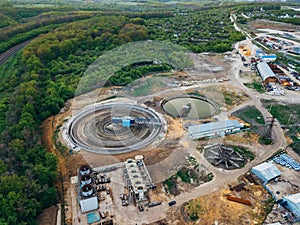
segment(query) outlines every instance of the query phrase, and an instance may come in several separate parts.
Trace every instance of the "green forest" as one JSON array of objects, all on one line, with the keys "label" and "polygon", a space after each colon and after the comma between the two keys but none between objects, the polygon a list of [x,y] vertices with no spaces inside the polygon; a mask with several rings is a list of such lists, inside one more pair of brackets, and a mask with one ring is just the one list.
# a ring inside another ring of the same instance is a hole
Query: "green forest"
[{"label": "green forest", "polygon": [[[58,178],[58,161],[56,156],[46,150],[41,140],[42,122],[50,116],[57,114],[64,105],[66,101],[74,96],[78,83],[90,64],[107,51],[127,43],[146,40],[168,41],[186,48],[191,51],[198,53],[203,52],[214,52],[221,53],[232,50],[232,45],[236,42],[245,38],[243,34],[236,31],[229,18],[230,12],[236,9],[235,5],[222,8],[215,6],[199,5],[195,8],[190,6],[177,8],[175,6],[155,11],[157,7],[151,6],[149,12],[142,12],[136,8],[128,10],[122,6],[115,10],[85,9],[78,10],[72,5],[63,6],[54,4],[41,7],[26,7],[22,5],[16,7],[10,2],[2,2],[0,6],[0,54],[13,47],[27,40],[32,40],[29,44],[11,57],[0,66],[0,153],[0,225],[14,225],[37,224],[36,217],[46,208],[60,201],[57,189],[55,185]],[[167,64],[156,65],[152,63],[122,68],[111,77],[107,85],[125,85],[143,76],[156,72],[166,72],[175,68]]]}]

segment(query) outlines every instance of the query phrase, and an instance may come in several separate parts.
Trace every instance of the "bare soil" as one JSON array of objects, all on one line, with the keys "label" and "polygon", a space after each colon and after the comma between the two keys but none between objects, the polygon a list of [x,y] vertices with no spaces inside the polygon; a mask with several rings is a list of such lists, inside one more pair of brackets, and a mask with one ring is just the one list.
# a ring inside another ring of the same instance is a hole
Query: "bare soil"
[{"label": "bare soil", "polygon": [[258,29],[272,29],[284,31],[293,32],[297,32],[300,30],[300,26],[279,22],[272,21],[259,19],[259,20],[250,21],[247,25],[251,30],[255,32]]},{"label": "bare soil", "polygon": [[52,206],[44,210],[43,211],[39,216],[38,219],[38,224],[43,225],[56,225],[56,220],[58,207],[56,206]]},{"label": "bare soil", "polygon": [[[202,196],[194,200],[200,202],[202,209],[198,221],[190,221],[188,214],[185,210],[183,205],[179,213],[169,213],[167,219],[170,224],[195,224],[208,225],[215,224],[216,222],[220,225],[225,225],[229,224],[233,225],[250,224],[262,224],[263,220],[266,215],[265,208],[267,203],[263,202],[267,200],[271,197],[264,188],[260,185],[246,185],[246,191],[237,192],[227,189],[223,189],[217,192],[213,193],[209,195]],[[250,206],[245,205],[227,200],[225,195],[230,195],[249,200],[251,201],[252,205]]]}]

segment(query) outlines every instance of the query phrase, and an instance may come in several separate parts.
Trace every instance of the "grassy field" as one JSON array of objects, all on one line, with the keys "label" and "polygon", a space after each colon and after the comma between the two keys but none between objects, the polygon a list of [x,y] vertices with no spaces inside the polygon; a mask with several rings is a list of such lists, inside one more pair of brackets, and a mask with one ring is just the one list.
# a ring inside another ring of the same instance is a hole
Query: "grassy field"
[{"label": "grassy field", "polygon": [[244,157],[250,160],[251,161],[255,158],[255,154],[247,149],[243,147],[239,146],[233,146],[234,151],[238,152],[240,154]]},{"label": "grassy field", "polygon": [[261,85],[261,81],[255,80],[254,79],[252,83],[244,83],[245,86],[255,90],[260,93],[264,93],[265,91],[265,90],[262,84]]},{"label": "grassy field", "polygon": [[263,100],[263,105],[268,109],[269,109],[270,113],[278,120],[285,130],[288,136],[292,139],[293,143],[290,145],[300,156],[300,128],[299,124],[300,118],[300,105],[298,104],[279,104],[279,103],[275,101],[271,101]]},{"label": "grassy field", "polygon": [[155,76],[156,77],[147,78],[143,81],[139,81],[138,80],[139,84],[134,85],[133,91],[131,92],[134,97],[141,96],[145,96],[155,92],[156,90],[160,90],[167,86],[166,85],[159,77]]},{"label": "grassy field", "polygon": [[262,125],[266,124],[265,123],[263,116],[259,110],[254,106],[248,106],[244,108],[235,112],[231,115],[241,118],[244,121],[254,126]]}]

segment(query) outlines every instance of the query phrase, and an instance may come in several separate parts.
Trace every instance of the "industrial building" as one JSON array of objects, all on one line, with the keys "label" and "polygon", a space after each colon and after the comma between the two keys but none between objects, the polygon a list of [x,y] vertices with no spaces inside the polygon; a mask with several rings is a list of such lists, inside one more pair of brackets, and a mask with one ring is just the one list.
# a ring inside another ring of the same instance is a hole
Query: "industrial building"
[{"label": "industrial building", "polygon": [[264,163],[258,165],[252,168],[251,171],[254,174],[261,180],[265,183],[266,183],[275,178],[281,175],[281,171],[273,164],[268,162],[264,162]]},{"label": "industrial building", "polygon": [[264,61],[265,62],[275,61],[277,58],[277,56],[273,54],[269,54],[271,55],[264,55],[260,56],[260,60]]},{"label": "industrial building", "polygon": [[274,73],[270,67],[266,62],[259,62],[257,65],[257,70],[262,79],[262,80],[265,85],[269,83],[276,83],[278,82],[278,78]]},{"label": "industrial building", "polygon": [[98,209],[98,202],[97,193],[93,185],[93,180],[91,176],[91,169],[88,165],[84,165],[80,167],[79,172],[79,176],[77,188],[78,194],[78,200],[82,213],[88,212],[91,211]]},{"label": "industrial building", "polygon": [[287,203],[286,206],[296,217],[300,218],[300,193],[295,194],[286,196],[283,198],[283,202],[286,202]]},{"label": "industrial building", "polygon": [[214,122],[198,125],[193,125],[188,127],[189,137],[194,140],[202,138],[210,138],[220,136],[226,136],[224,135],[235,133],[240,131],[244,126],[244,125],[240,123],[236,120],[225,120],[223,121],[218,122]]},{"label": "industrial building", "polygon": [[148,200],[147,197],[149,189],[153,189],[154,185],[151,178],[149,173],[144,163],[143,158],[142,156],[136,156],[135,159],[129,159],[124,162],[125,166],[124,174],[125,182],[126,185],[129,191],[130,202],[131,201],[136,202],[140,202]]}]

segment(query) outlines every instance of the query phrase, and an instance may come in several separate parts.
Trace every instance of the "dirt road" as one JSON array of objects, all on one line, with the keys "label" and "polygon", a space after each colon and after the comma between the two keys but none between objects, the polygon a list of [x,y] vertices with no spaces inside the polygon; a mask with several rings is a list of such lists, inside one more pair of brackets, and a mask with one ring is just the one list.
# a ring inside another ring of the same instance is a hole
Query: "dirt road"
[{"label": "dirt road", "polygon": [[[270,157],[280,149],[285,149],[287,145],[285,137],[283,132],[278,121],[276,120],[273,128],[272,133],[274,140],[274,144],[269,146],[247,146],[252,149],[257,153],[258,153],[255,159],[242,168],[237,170],[231,170],[231,171],[219,169],[210,165],[204,157],[197,152],[193,152],[194,154],[199,160],[205,166],[214,174],[214,178],[211,182],[203,184],[190,193],[175,197],[175,199],[180,205],[194,198],[214,192],[226,187],[230,183],[237,179],[239,177],[247,172],[254,166],[264,161]],[[248,88],[244,86],[239,77],[239,72],[243,66],[241,60],[237,60],[234,67],[236,68],[233,73],[232,77],[230,77],[230,83],[233,85],[243,89],[244,92],[249,96],[251,100],[242,105],[255,105],[262,114],[265,120],[269,117],[272,117],[268,110],[263,107],[261,101],[262,98],[271,97],[264,94],[259,94]],[[294,99],[287,97],[283,96],[282,100],[294,103]]]}]

